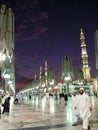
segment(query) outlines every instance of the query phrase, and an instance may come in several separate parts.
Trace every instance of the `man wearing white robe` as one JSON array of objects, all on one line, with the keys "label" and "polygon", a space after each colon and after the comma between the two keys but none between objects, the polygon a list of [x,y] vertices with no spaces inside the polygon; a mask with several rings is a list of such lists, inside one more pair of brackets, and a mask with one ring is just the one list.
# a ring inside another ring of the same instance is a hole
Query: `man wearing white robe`
[{"label": "man wearing white robe", "polygon": [[76,110],[78,108],[80,118],[83,120],[83,130],[88,130],[89,122],[89,118],[91,114],[90,112],[92,108],[91,109],[91,104],[89,96],[84,92],[84,88],[80,88],[80,96],[79,94],[76,106]]},{"label": "man wearing white robe", "polygon": [[72,110],[73,118],[73,122],[72,126],[76,126],[77,124],[77,119],[78,111],[79,110],[75,109],[78,98],[78,96],[76,90],[73,91],[72,100]]}]

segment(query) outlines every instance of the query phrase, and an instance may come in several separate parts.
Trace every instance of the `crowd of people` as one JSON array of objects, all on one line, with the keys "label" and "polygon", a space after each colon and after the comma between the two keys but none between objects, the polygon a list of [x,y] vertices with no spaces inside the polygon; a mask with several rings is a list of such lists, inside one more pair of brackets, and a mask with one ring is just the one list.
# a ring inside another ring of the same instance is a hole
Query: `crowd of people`
[{"label": "crowd of people", "polygon": [[[6,114],[7,116],[10,112],[10,106],[11,96],[9,92],[7,91],[5,91],[0,98],[1,98],[1,102],[0,106],[1,104],[0,109],[0,113],[2,114]],[[19,94],[16,94],[14,98],[15,98],[14,103],[15,104],[23,104],[23,94],[21,93],[17,93]]]},{"label": "crowd of people", "polygon": [[[77,126],[78,124],[78,122],[80,119],[83,126],[83,130],[90,130],[89,121],[89,117],[91,116],[92,106],[90,99],[91,98],[87,95],[89,94],[86,94],[84,88],[80,88],[78,95],[76,90],[74,90],[71,97],[72,111],[73,122],[72,126]],[[10,110],[10,99],[11,99],[10,95],[8,91],[7,91],[3,94],[1,102],[1,108],[2,108],[1,112],[2,114],[7,113],[9,114]],[[23,95],[22,93],[18,93],[15,97],[14,104],[23,104]],[[61,102],[62,97],[63,99],[63,101],[64,99],[66,104],[68,100],[68,95],[65,93],[60,93],[59,96],[60,104]],[[28,96],[30,100],[32,99],[32,95],[33,94],[29,93],[29,96]],[[57,99],[57,95],[55,93],[55,99]]]}]

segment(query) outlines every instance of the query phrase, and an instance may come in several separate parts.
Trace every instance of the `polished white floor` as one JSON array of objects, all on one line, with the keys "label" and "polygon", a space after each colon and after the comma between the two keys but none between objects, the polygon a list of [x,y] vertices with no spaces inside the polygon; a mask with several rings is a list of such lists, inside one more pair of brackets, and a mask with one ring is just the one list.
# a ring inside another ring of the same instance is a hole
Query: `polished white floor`
[{"label": "polished white floor", "polygon": [[[72,127],[72,114],[71,101],[69,97],[69,99],[67,103],[67,105],[63,99],[62,98],[61,104],[59,100],[55,100],[54,98],[48,98],[44,97],[44,98],[33,97],[31,101],[27,100],[24,104],[20,105],[13,105],[15,104],[11,103],[11,110],[9,115],[3,114],[5,115],[1,115],[0,124],[0,130],[82,130],[82,125],[80,124],[77,126]],[[94,126],[90,129],[93,130],[98,130],[98,98],[92,97],[91,98],[93,106],[93,112],[92,112],[94,123],[93,122]],[[10,101],[13,102],[13,100]]]}]

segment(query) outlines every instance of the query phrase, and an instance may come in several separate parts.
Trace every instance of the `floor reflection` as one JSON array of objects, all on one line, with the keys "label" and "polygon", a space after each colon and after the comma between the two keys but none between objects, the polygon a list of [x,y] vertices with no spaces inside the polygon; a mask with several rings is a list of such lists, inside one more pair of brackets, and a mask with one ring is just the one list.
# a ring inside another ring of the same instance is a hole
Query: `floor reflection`
[{"label": "floor reflection", "polygon": [[[70,97],[67,103],[64,103],[66,102],[62,99],[61,103],[59,100],[55,100],[53,97],[47,98],[46,97],[40,98],[37,96],[35,97],[33,97],[32,100],[27,100],[24,104],[20,105],[14,105],[13,102],[13,96],[11,99],[11,111],[9,115],[1,115],[0,124],[0,129],[5,130],[12,130],[10,129],[22,130],[24,127],[24,129],[33,130],[42,130],[47,129],[56,130],[62,130],[67,128],[67,130],[81,130],[82,126],[74,127],[72,127],[72,110],[71,103],[71,99]],[[97,121],[98,119],[98,114],[97,110],[98,106],[98,99],[93,98],[91,99],[93,104],[94,109],[93,114],[95,117]],[[92,129],[93,130],[97,130],[97,126],[96,128]]]}]

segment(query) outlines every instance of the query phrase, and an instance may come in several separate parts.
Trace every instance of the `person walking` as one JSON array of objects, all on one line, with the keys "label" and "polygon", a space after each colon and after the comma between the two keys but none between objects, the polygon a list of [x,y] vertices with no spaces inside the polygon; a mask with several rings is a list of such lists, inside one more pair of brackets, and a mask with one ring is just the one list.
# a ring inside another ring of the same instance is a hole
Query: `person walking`
[{"label": "person walking", "polygon": [[68,96],[67,93],[64,93],[64,95],[65,105],[66,105],[68,100]]},{"label": "person walking", "polygon": [[78,114],[78,109],[74,108],[76,107],[77,99],[78,101],[78,96],[76,90],[74,90],[72,94],[72,100],[71,98],[72,106],[72,110],[73,118],[73,122],[72,126],[77,126]]},{"label": "person walking", "polygon": [[9,113],[10,111],[10,96],[8,91],[6,91],[4,97],[2,99],[2,103],[3,109],[2,114],[6,113],[4,112]]},{"label": "person walking", "polygon": [[92,109],[90,99],[88,95],[84,92],[84,88],[80,88],[79,92],[81,93],[79,94],[75,109],[78,109],[80,118],[83,120],[83,130],[90,130],[89,121],[89,117],[91,116],[91,112],[89,112],[93,110]]},{"label": "person walking", "polygon": [[18,94],[17,92],[16,99],[18,99],[18,104],[21,104],[19,105],[23,104],[23,94],[19,92]]}]

